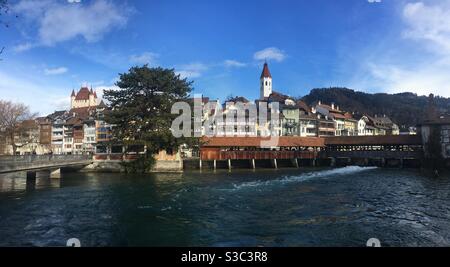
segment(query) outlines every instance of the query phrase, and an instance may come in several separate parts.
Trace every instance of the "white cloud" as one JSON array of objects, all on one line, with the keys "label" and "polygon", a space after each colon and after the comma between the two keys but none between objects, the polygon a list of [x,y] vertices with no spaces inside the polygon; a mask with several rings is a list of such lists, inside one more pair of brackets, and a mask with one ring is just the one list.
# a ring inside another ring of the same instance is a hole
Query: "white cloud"
[{"label": "white cloud", "polygon": [[234,60],[225,60],[224,63],[225,66],[228,67],[238,67],[236,68],[243,67],[244,67],[248,64],[244,63]]},{"label": "white cloud", "polygon": [[414,40],[431,42],[433,46],[434,52],[450,56],[450,3],[444,1],[440,4],[432,5],[427,5],[422,2],[412,3],[406,4],[403,10],[403,17],[409,28],[404,32],[403,36]]},{"label": "white cloud", "polygon": [[[30,106],[30,109],[34,112],[40,112],[41,115],[46,115],[57,109],[64,109],[69,107],[70,93],[65,92],[61,92],[60,87],[52,85],[47,82],[43,82],[23,75],[17,76],[0,71],[0,94],[2,99],[23,103]],[[41,89],[45,88],[45,90]]]},{"label": "white cloud", "polygon": [[150,52],[145,52],[139,55],[132,55],[129,60],[130,60],[131,63],[136,64],[142,64],[154,65],[156,64],[156,60],[159,56],[158,54]]},{"label": "white cloud", "polygon": [[389,93],[412,92],[422,95],[427,95],[431,93],[443,96],[450,97],[450,77],[449,73],[450,69],[448,65],[440,63],[436,63],[428,66],[422,66],[415,68],[409,68],[393,65],[380,65],[370,64],[369,69],[372,76],[376,79],[380,81],[379,85],[382,85]]},{"label": "white cloud", "polygon": [[68,72],[68,68],[64,67],[59,67],[57,68],[45,69],[44,71],[45,75],[56,75],[63,74]]},{"label": "white cloud", "polygon": [[383,1],[381,0],[367,0],[369,4],[370,3],[380,3]]},{"label": "white cloud", "polygon": [[176,72],[176,73],[180,75],[181,78],[196,78],[200,77],[203,74],[204,70],[205,72],[208,68],[209,67],[202,63],[193,63],[189,64],[180,66]]},{"label": "white cloud", "polygon": [[34,45],[30,43],[23,43],[25,44],[20,44],[14,47],[13,46],[13,50],[17,53],[18,53],[22,52],[27,51],[33,48],[36,45]]},{"label": "white cloud", "polygon": [[47,0],[23,0],[13,7],[14,11],[24,17],[30,22],[38,25],[38,43],[41,45],[51,46],[57,43],[67,41],[77,37],[82,37],[88,42],[95,42],[101,40],[103,36],[114,29],[124,26],[127,22],[127,17],[131,10],[123,6],[119,6],[108,0],[96,0],[88,4],[75,1],[65,4],[60,2]]},{"label": "white cloud", "polygon": [[96,92],[99,102],[100,101],[103,99],[104,91],[107,90],[120,90],[119,86],[111,85],[109,86],[100,86],[94,87],[94,91]]},{"label": "white cloud", "polygon": [[285,52],[275,47],[270,47],[256,52],[254,55],[254,59],[259,61],[266,60],[274,60],[278,62],[279,62],[283,61],[286,57],[286,56]]},{"label": "white cloud", "polygon": [[383,56],[383,54],[389,55],[396,54],[396,49],[403,49],[396,47],[385,47],[387,50],[374,57],[365,60],[369,62],[363,67],[363,71],[349,83],[356,88],[375,88],[392,93],[408,91],[416,93],[420,95],[427,95],[431,93],[437,94],[443,96],[450,97],[450,2],[441,0],[437,0],[430,4],[426,4],[423,2],[407,3],[402,6],[401,18],[404,24],[401,37],[406,42],[414,42],[416,51],[421,51],[409,55],[407,59],[400,56],[397,58],[390,56]]}]

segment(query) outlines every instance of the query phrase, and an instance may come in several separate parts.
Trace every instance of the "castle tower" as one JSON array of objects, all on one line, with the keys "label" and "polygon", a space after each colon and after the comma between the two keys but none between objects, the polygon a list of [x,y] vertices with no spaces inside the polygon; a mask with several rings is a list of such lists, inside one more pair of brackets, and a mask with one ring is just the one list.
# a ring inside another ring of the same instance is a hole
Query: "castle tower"
[{"label": "castle tower", "polygon": [[268,66],[267,62],[265,62],[262,73],[260,79],[260,99],[262,100],[265,98],[269,97],[272,93],[272,77],[270,72]]},{"label": "castle tower", "polygon": [[91,87],[90,91],[87,87],[82,87],[76,94],[75,91],[72,91],[71,100],[71,109],[75,108],[79,108],[94,107],[98,105],[97,100],[97,96],[96,91],[95,93]]},{"label": "castle tower", "polygon": [[96,97],[97,99],[96,95],[93,90],[91,86],[89,97],[89,106],[97,106],[97,101]]},{"label": "castle tower", "polygon": [[72,90],[71,99],[71,109],[74,108],[76,95],[74,90]]}]

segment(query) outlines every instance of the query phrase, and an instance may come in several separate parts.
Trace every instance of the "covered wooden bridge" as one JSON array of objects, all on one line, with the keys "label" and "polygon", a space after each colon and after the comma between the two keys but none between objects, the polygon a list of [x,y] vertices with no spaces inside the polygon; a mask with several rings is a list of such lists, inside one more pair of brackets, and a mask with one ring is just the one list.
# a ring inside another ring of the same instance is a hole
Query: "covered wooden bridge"
[{"label": "covered wooden bridge", "polygon": [[405,160],[421,160],[423,153],[422,140],[420,136],[410,135],[391,135],[387,136],[357,136],[335,137],[280,137],[271,139],[260,137],[222,137],[202,138],[202,144],[200,150],[200,169],[204,163],[212,163],[213,168],[217,167],[218,162],[226,162],[226,167],[231,168],[240,161],[249,162],[250,167],[255,168],[256,163],[261,160],[270,161],[272,166],[276,168],[279,162],[289,160],[293,166],[298,167],[300,162],[315,166],[318,161],[324,162],[328,165],[346,165],[350,164],[365,165],[378,165],[385,166],[389,161],[401,166]]},{"label": "covered wooden bridge", "polygon": [[238,163],[237,161],[247,161],[253,169],[257,165],[258,161],[270,161],[272,166],[278,168],[278,161],[283,160],[289,160],[295,166],[299,167],[299,160],[309,160],[313,166],[316,160],[319,156],[319,154],[325,147],[324,139],[315,137],[277,137],[272,139],[260,137],[215,137],[211,138],[203,138],[200,153],[200,167],[204,161],[212,161],[214,169],[217,167],[217,161],[226,161],[227,168],[231,168],[233,162]]}]

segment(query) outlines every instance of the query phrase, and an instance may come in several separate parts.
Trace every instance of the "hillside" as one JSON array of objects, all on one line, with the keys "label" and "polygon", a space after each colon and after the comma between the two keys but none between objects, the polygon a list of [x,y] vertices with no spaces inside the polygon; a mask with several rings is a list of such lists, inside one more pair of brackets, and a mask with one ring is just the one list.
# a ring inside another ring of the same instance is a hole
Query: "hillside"
[{"label": "hillside", "polygon": [[[413,93],[406,93],[390,94],[382,93],[372,94],[360,92],[345,88],[322,88],[320,89],[314,89],[307,95],[302,98],[307,104],[311,105],[320,101],[327,104],[334,103],[340,107],[340,109],[352,112],[374,116],[376,114],[382,115],[384,114],[388,116],[402,128],[413,126],[420,122],[424,118],[428,104],[428,96],[419,96]],[[441,112],[450,112],[450,98],[436,97],[435,101],[437,109]]]}]

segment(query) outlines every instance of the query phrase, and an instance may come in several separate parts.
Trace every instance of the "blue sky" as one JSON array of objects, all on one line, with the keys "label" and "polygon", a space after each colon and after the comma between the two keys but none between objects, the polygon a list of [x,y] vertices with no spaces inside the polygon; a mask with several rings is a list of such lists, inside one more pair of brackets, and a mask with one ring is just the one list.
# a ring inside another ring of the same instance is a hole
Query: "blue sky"
[{"label": "blue sky", "polygon": [[450,1],[444,0],[410,1],[406,0],[299,0],[293,1],[243,0],[136,0],[130,1],[96,0],[12,0],[12,14],[18,14],[19,18],[7,17],[10,27],[0,27],[0,46],[6,46],[0,62],[0,98],[27,103],[33,110],[43,114],[68,107],[70,91],[84,84],[91,86],[101,95],[104,88],[113,88],[119,73],[126,72],[131,66],[145,64],[173,68],[184,77],[194,81],[194,92],[221,99],[230,94],[242,95],[254,100],[259,94],[259,78],[263,63],[266,58],[273,76],[274,90],[293,96],[302,96],[317,87],[344,86],[367,92],[396,92],[409,91],[421,94],[433,93],[450,97]]}]

